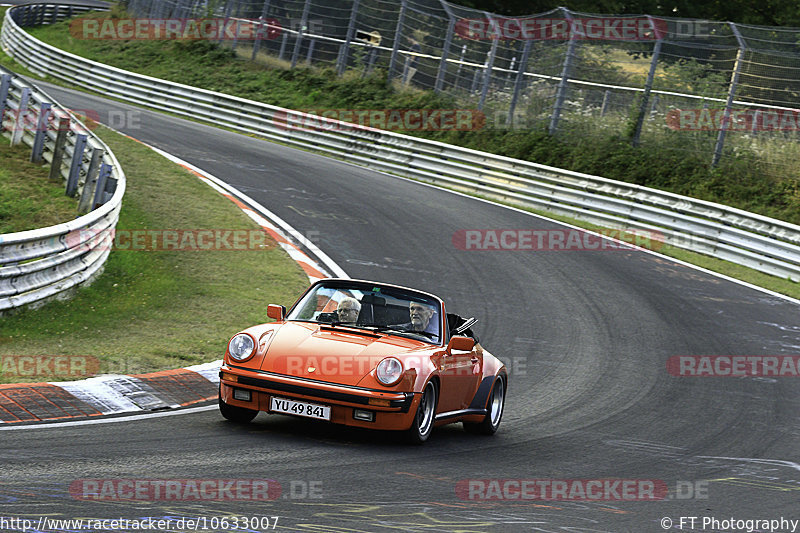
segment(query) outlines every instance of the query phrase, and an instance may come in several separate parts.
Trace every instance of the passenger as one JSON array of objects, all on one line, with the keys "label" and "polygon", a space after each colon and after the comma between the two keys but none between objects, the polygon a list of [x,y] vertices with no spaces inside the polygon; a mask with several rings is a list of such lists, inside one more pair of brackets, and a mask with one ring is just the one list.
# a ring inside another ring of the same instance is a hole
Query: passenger
[{"label": "passenger", "polygon": [[341,324],[351,325],[355,325],[361,308],[361,304],[357,299],[350,297],[345,297],[339,302],[336,313],[337,312],[338,319]]}]

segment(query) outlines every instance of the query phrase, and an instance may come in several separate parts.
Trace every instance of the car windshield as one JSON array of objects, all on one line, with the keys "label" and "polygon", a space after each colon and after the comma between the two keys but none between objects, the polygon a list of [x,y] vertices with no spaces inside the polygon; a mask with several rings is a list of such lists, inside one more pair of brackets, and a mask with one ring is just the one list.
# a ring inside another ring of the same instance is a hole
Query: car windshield
[{"label": "car windshield", "polygon": [[334,281],[318,284],[299,301],[288,314],[287,319],[317,322],[339,326],[349,326],[408,336],[436,344],[440,343],[441,327],[441,304],[436,299],[424,294],[395,287],[359,282]]}]

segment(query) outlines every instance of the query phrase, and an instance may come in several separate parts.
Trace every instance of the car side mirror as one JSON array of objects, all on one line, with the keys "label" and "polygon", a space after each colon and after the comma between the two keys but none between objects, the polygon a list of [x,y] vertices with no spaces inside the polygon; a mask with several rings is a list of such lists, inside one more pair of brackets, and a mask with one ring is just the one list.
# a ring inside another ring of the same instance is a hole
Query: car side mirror
[{"label": "car side mirror", "polygon": [[475,341],[473,338],[464,336],[453,336],[450,340],[447,347],[447,352],[451,352],[452,350],[467,351],[472,350],[475,345]]},{"label": "car side mirror", "polygon": [[281,305],[269,304],[267,308],[267,317],[271,318],[277,321],[283,321],[286,313],[286,308]]}]

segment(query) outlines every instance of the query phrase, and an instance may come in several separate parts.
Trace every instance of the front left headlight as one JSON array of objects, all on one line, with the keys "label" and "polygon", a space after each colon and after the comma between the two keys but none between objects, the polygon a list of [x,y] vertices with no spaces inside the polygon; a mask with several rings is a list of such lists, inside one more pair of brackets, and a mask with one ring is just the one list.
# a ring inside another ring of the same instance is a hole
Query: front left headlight
[{"label": "front left headlight", "polygon": [[241,333],[236,335],[229,341],[228,350],[229,353],[232,358],[237,361],[244,361],[254,354],[256,345],[254,340],[249,334]]},{"label": "front left headlight", "polygon": [[398,359],[393,357],[385,358],[377,365],[376,372],[376,378],[381,383],[388,386],[397,383],[402,377],[404,370],[402,362]]}]

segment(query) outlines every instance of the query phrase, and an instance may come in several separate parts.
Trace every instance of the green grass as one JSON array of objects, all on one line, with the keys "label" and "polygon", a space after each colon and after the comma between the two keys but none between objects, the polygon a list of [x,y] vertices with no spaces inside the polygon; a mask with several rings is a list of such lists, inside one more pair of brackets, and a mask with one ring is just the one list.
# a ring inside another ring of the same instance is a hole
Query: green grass
[{"label": "green grass", "polygon": [[3,137],[0,140],[0,234],[17,232],[50,226],[69,221],[77,217],[77,200],[65,196],[65,188],[61,179],[56,182],[48,179],[49,167],[35,164],[29,162],[30,148],[24,145],[9,146],[7,138]]},{"label": "green grass", "polygon": [[[251,251],[112,251],[104,272],[92,285],[79,290],[72,300],[51,302],[39,309],[23,311],[3,318],[0,333],[0,355],[91,355],[101,359],[101,372],[139,373],[189,365],[222,358],[228,338],[244,327],[266,321],[265,310],[268,303],[291,304],[308,284],[307,278],[297,264],[277,245],[267,249]],[[117,156],[127,176],[127,187],[118,229],[256,229],[255,223],[235,206],[191,174],[142,145],[101,127],[98,132]],[[16,377],[0,377],[0,382],[19,381]]]}]

